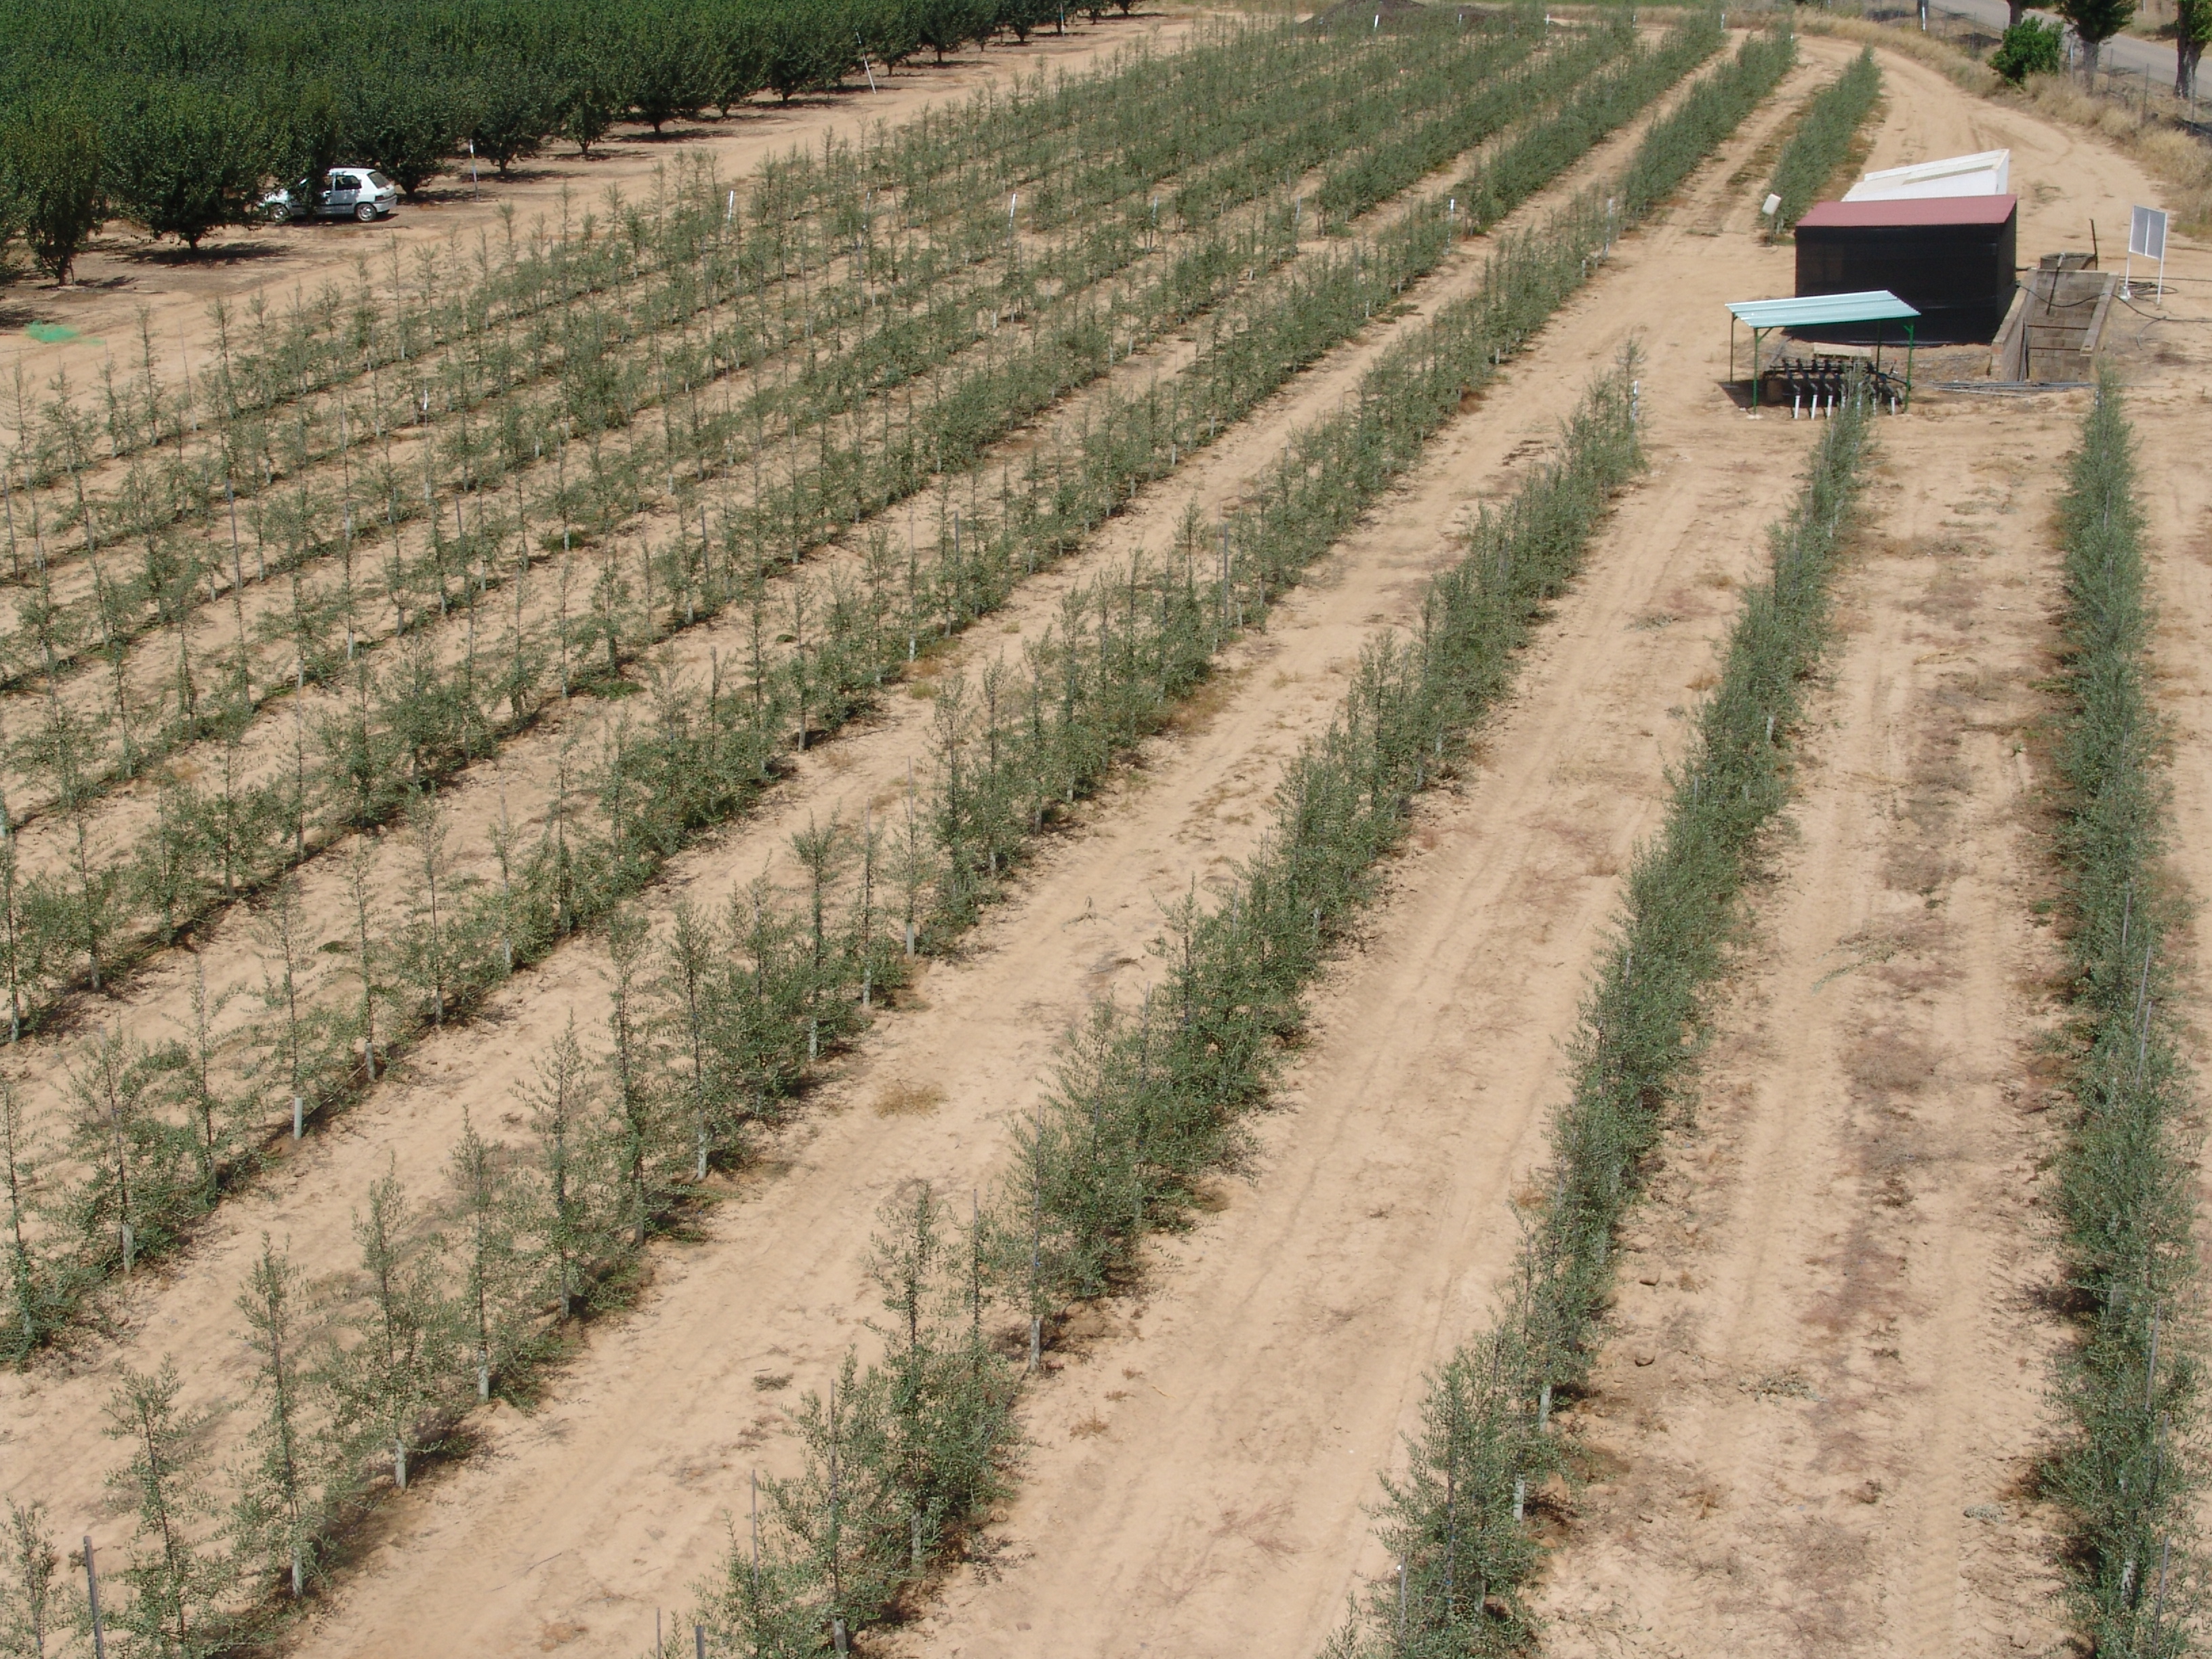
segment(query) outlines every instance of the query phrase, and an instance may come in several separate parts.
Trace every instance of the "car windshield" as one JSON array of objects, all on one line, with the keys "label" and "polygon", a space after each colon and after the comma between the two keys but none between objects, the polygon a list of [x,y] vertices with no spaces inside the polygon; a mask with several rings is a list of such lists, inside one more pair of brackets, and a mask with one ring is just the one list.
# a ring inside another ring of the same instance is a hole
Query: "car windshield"
[{"label": "car windshield", "polygon": [[368,176],[370,184],[378,190],[392,188],[392,181],[380,171],[371,173]]}]

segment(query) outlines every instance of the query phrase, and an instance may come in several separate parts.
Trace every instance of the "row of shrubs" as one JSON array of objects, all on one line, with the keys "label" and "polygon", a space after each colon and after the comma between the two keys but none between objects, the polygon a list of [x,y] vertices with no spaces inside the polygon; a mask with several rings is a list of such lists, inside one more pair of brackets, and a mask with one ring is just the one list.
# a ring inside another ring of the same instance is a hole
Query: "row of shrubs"
[{"label": "row of shrubs", "polygon": [[1843,74],[1814,99],[1778,161],[1767,189],[1780,200],[1767,226],[1771,238],[1787,235],[1844,163],[1863,122],[1872,113],[1881,89],[1881,75],[1870,46]]},{"label": "row of shrubs", "polygon": [[2185,902],[2162,867],[2170,843],[2166,734],[2153,705],[2141,507],[2132,440],[2117,383],[2107,373],[2087,422],[2062,508],[2065,583],[2063,726],[2057,753],[2073,1019],[2066,1035],[2073,1120],[2057,1162],[2066,1285],[2081,1336],[2063,1363],[2059,1393],[2075,1435],[2051,1469],[2051,1489],[2074,1516],[2071,1585],[2081,1622],[2096,1652],[2162,1658],[2199,1650],[2201,1564],[2194,1547],[2203,1486],[2200,1293],[2193,1234],[2200,1121],[2179,1044],[2173,933],[2185,923]]},{"label": "row of shrubs", "polygon": [[1572,1090],[1550,1125],[1551,1160],[1532,1180],[1544,1195],[1524,1212],[1525,1241],[1492,1327],[1461,1345],[1432,1375],[1401,1474],[1384,1477],[1380,1533],[1400,1571],[1374,1589],[1331,1644],[1331,1659],[1504,1653],[1522,1650],[1534,1635],[1521,1592],[1539,1557],[1528,1510],[1546,1482],[1571,1472],[1553,1416],[1563,1397],[1585,1386],[1613,1281],[1614,1240],[1665,1125],[1688,1106],[1688,1077],[1706,1004],[1739,923],[1741,895],[1768,827],[1790,795],[1791,733],[1829,628],[1829,581],[1862,485],[1873,408],[1863,388],[1854,388],[1824,434],[1794,512],[1771,532],[1771,574],[1750,591],[1725,647],[1720,682],[1700,711],[1692,750],[1675,772],[1667,822],[1630,869],[1623,905],[1567,1050]]},{"label": "row of shrubs", "polygon": [[[849,1355],[833,1388],[801,1401],[802,1474],[759,1486],[754,1513],[697,1595],[692,1619],[711,1653],[793,1655],[844,1650],[852,1632],[905,1613],[1008,1486],[1017,1384],[1041,1358],[1060,1310],[1134,1283],[1147,1234],[1186,1221],[1207,1179],[1237,1160],[1287,1042],[1303,1028],[1304,989],[1376,892],[1379,866],[1407,833],[1414,797],[1454,769],[1468,738],[1508,688],[1527,634],[1575,572],[1614,494],[1639,467],[1633,356],[1592,387],[1564,434],[1559,456],[1469,534],[1462,557],[1427,586],[1418,634],[1383,639],[1365,651],[1336,720],[1295,758],[1277,793],[1271,830],[1216,903],[1182,900],[1152,948],[1162,974],[1133,1008],[1103,1004],[1062,1045],[1047,1097],[1014,1131],[1012,1155],[988,1202],[957,1217],[928,1187],[912,1186],[882,1212],[872,1264],[892,1319],[884,1358],[865,1368]],[[1646,137],[1626,173],[1502,247],[1480,289],[1382,356],[1342,410],[1294,440],[1254,504],[1224,525],[1211,584],[1195,580],[1208,540],[1187,526],[1182,587],[1225,619],[1249,624],[1420,457],[1426,441],[1583,281],[1611,234],[1646,216],[1776,83],[1793,58],[1788,34],[1757,39]],[[1127,649],[1144,660],[1176,585],[1171,563],[1155,595],[1132,568]],[[939,693],[1028,708],[1045,684],[984,684]],[[971,738],[966,799],[993,792],[996,770]],[[1157,720],[1164,698],[1114,740],[1132,743]],[[1016,1316],[1013,1343],[992,1341],[994,1322]],[[999,877],[997,863],[969,890],[980,901]],[[957,816],[957,801],[941,789],[939,814]],[[1483,1650],[1431,1643],[1437,1654]]]}]

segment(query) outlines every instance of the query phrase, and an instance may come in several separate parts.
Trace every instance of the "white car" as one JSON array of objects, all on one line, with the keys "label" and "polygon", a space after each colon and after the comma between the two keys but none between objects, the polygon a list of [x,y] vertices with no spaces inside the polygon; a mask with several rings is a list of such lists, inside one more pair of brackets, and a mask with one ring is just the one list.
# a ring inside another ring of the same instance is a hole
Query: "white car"
[{"label": "white car", "polygon": [[319,218],[351,218],[366,224],[395,212],[400,195],[397,186],[380,171],[363,167],[343,166],[330,169],[317,189],[307,178],[264,197],[260,205],[261,216],[270,223],[295,222]]}]

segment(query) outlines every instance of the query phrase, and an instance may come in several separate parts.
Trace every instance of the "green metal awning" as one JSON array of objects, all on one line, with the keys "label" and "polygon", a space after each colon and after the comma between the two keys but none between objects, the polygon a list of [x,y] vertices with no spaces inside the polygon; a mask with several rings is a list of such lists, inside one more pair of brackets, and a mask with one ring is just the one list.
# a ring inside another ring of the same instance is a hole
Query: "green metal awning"
[{"label": "green metal awning", "polygon": [[1729,302],[1728,307],[1736,319],[1761,331],[1776,327],[1788,328],[1918,318],[1918,311],[1885,289],[1844,294]]},{"label": "green metal awning", "polygon": [[[1921,313],[1887,290],[1872,290],[1843,294],[1730,302],[1729,379],[1734,380],[1735,356],[1735,328],[1741,322],[1752,331],[1751,405],[1755,412],[1759,405],[1761,347],[1765,335],[1778,330],[1869,322],[1899,321],[1903,323],[1907,356],[1905,397],[1910,398],[1916,322]],[[1878,368],[1881,341],[1878,332],[1875,359]]]}]

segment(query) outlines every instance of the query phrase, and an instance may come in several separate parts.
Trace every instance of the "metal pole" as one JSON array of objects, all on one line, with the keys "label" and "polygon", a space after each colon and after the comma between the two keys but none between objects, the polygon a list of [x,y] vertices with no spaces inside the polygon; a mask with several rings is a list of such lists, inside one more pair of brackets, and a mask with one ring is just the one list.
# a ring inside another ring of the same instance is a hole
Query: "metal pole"
[{"label": "metal pole", "polygon": [[82,1539],[95,1659],[105,1659],[104,1632],[100,1604],[93,1544],[88,1534]]}]

